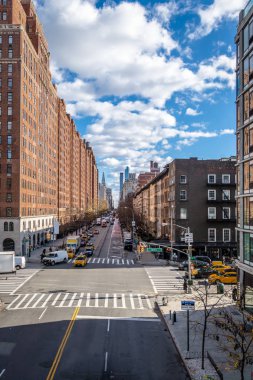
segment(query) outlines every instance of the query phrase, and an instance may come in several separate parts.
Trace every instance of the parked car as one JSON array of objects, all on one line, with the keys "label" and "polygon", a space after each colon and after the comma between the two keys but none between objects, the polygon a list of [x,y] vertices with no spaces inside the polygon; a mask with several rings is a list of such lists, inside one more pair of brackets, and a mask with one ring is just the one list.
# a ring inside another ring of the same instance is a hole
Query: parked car
[{"label": "parked car", "polygon": [[43,258],[42,263],[45,265],[52,265],[52,266],[56,264],[57,263],[67,263],[68,259],[68,255],[67,251],[56,251],[54,252],[49,253]]},{"label": "parked car", "polygon": [[90,249],[95,250],[95,247],[93,243],[87,243],[86,248],[86,249]]},{"label": "parked car", "polygon": [[85,255],[80,255],[76,257],[73,263],[74,267],[82,267],[86,266],[87,262],[87,256]]},{"label": "parked car", "polygon": [[98,229],[94,229],[93,232],[93,234],[99,234],[99,230]]},{"label": "parked car", "polygon": [[237,284],[237,272],[232,270],[230,271],[226,271],[225,273],[219,274],[211,274],[208,278],[209,285],[210,284],[216,284],[219,282],[223,283],[224,284]]}]

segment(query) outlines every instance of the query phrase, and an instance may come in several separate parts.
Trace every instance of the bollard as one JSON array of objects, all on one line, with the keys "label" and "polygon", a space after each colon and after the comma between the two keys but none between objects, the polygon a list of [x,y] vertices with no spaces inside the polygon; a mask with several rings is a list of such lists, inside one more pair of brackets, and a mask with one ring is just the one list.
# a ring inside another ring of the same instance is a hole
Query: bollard
[{"label": "bollard", "polygon": [[173,314],[173,319],[172,317],[173,325],[176,321],[176,311],[174,311]]}]

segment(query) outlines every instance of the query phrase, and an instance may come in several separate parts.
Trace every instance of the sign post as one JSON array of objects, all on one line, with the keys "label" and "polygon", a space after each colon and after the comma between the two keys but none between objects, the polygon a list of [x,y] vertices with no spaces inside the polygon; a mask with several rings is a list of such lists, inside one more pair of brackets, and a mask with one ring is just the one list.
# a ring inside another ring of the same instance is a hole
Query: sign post
[{"label": "sign post", "polygon": [[185,300],[181,301],[181,310],[184,311],[186,310],[187,312],[187,351],[189,352],[190,347],[190,343],[189,326],[189,311],[191,310],[195,310],[195,301],[191,300]]}]

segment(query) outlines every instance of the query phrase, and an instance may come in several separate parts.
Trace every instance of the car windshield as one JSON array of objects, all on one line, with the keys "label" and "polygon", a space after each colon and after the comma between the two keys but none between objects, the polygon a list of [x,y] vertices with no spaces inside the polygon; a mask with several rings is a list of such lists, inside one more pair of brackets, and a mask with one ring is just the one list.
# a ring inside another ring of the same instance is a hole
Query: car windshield
[{"label": "car windshield", "polygon": [[46,256],[49,257],[56,257],[58,255],[54,253],[50,253]]}]

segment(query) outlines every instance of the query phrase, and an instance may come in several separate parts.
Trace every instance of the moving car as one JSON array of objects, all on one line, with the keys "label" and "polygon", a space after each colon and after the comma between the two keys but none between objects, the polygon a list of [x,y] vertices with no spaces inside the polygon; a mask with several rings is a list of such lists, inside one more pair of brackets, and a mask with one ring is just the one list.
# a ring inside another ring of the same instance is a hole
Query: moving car
[{"label": "moving car", "polygon": [[124,250],[127,250],[132,251],[133,247],[133,243],[132,239],[125,239],[124,242]]},{"label": "moving car", "polygon": [[232,271],[232,268],[230,266],[222,264],[217,264],[219,265],[212,265],[212,269],[220,273],[224,273],[227,269],[231,269]]},{"label": "moving car", "polygon": [[85,254],[88,258],[89,257],[93,255],[94,251],[92,248],[88,248],[86,245]]},{"label": "moving car", "polygon": [[209,285],[210,284],[216,284],[219,282],[223,283],[224,284],[237,284],[237,272],[232,270],[230,271],[226,271],[225,273],[221,274],[211,274],[208,278]]},{"label": "moving car", "polygon": [[67,251],[56,251],[54,252],[49,253],[43,258],[42,263],[45,265],[52,265],[52,266],[56,264],[57,263],[62,263],[60,262],[67,263],[68,259],[68,255]]},{"label": "moving car", "polygon": [[87,243],[86,245],[86,249],[90,249],[95,250],[95,247],[93,243]]},{"label": "moving car", "polygon": [[74,266],[77,267],[84,267],[87,263],[87,256],[85,255],[80,255],[76,257],[73,263]]},{"label": "moving car", "polygon": [[15,256],[15,267],[17,270],[22,269],[24,269],[26,265],[26,258],[23,256]]}]

